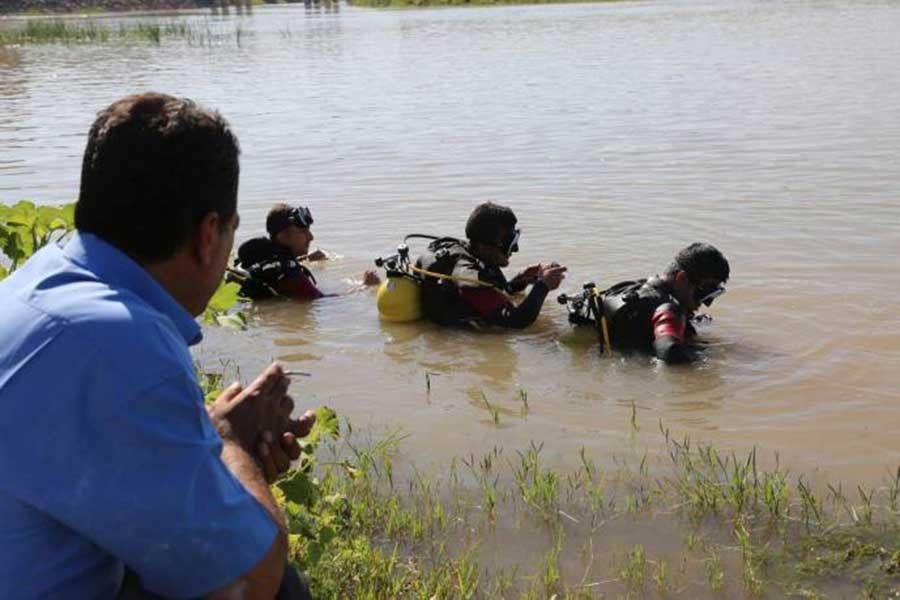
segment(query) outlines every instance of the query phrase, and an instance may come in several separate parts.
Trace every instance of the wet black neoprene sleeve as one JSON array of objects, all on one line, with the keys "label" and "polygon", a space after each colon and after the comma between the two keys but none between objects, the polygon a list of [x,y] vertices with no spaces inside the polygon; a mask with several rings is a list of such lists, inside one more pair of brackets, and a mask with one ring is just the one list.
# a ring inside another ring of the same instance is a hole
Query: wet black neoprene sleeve
[{"label": "wet black neoprene sleeve", "polygon": [[532,287],[525,299],[517,306],[507,306],[496,312],[489,320],[491,324],[512,328],[521,329],[528,327],[534,322],[539,314],[544,301],[550,290],[543,281],[537,281]]},{"label": "wet black neoprene sleeve", "polygon": [[668,364],[681,364],[691,362],[693,358],[686,345],[675,338],[670,336],[663,336],[656,339],[653,344],[655,355],[661,360]]}]

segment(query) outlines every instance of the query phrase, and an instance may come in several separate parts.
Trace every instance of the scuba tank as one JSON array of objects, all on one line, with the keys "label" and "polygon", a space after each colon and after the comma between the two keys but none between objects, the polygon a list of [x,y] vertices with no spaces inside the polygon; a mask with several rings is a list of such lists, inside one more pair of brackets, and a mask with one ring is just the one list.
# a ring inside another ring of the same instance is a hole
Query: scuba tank
[{"label": "scuba tank", "polygon": [[386,268],[386,277],[377,290],[376,301],[378,312],[381,319],[390,322],[408,322],[418,320],[421,316],[421,299],[420,278],[411,271],[409,260],[409,247],[404,243],[398,246],[397,254],[386,258],[379,257],[375,261],[376,266]]},{"label": "scuba tank", "polygon": [[[398,247],[396,254],[375,259],[375,265],[386,270],[386,279],[380,286],[376,297],[380,317],[386,321],[406,322],[425,317],[440,324],[453,325],[465,322],[468,316],[459,293],[459,282],[503,290],[505,286],[501,273],[495,274],[485,268],[479,261],[469,254],[464,241],[450,237],[442,237],[420,234],[408,234]],[[480,273],[485,273],[486,281],[452,274],[457,263],[462,258],[472,261]],[[429,239],[428,251],[413,264],[410,260],[410,252],[406,242],[411,239]]]}]

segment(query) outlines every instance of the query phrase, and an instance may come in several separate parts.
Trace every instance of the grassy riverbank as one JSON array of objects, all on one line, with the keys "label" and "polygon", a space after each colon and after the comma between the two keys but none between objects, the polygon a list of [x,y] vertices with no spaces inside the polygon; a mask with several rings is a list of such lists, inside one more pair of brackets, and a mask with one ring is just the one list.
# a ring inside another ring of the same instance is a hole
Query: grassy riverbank
[{"label": "grassy riverbank", "polygon": [[629,449],[612,461],[614,468],[599,468],[599,459],[582,452],[574,469],[563,472],[545,467],[540,443],[516,450],[496,448],[483,456],[459,456],[436,475],[426,475],[402,459],[402,435],[390,434],[377,441],[361,442],[358,433],[345,426],[340,440],[319,447],[315,477],[290,478],[280,486],[291,529],[293,558],[309,575],[318,598],[765,598],[891,598],[900,597],[900,471],[882,486],[870,489],[827,484],[816,485],[774,463],[768,470],[759,466],[756,451],[742,457],[674,438],[663,429],[668,454],[659,465],[637,450],[637,435],[622,445]]},{"label": "grassy riverbank", "polygon": [[181,21],[122,22],[118,24],[111,24],[100,21],[70,21],[61,19],[41,20],[27,20],[16,26],[0,29],[0,46],[47,44],[100,44],[130,42],[144,42],[159,45],[166,41],[179,40],[194,46],[208,46],[225,44],[241,46],[244,30],[239,23],[231,24],[189,23]]},{"label": "grassy riverbank", "polygon": [[622,0],[348,0],[349,4],[359,7],[376,8],[394,8],[398,9],[413,8],[443,7],[460,6],[494,6],[540,4],[556,4],[589,2],[594,3],[603,3],[618,2]]},{"label": "grassy riverbank", "polygon": [[85,14],[103,12],[117,12],[171,10],[209,7],[213,0],[6,0],[0,4],[0,14],[13,14],[36,15],[62,13],[72,13]]}]

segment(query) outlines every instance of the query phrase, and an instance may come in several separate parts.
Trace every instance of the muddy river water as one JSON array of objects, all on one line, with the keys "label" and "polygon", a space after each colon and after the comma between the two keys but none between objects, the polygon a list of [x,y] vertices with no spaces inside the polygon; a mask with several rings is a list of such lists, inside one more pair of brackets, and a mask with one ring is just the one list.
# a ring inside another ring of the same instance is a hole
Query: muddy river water
[{"label": "muddy river water", "polygon": [[[742,450],[755,445],[799,471],[819,472],[830,479],[877,481],[900,463],[900,25],[900,4],[893,2],[703,2],[652,1],[601,4],[397,11],[307,9],[300,5],[256,9],[252,15],[179,15],[208,37],[86,46],[55,45],[0,49],[0,201],[64,202],[75,199],[85,134],[96,110],[128,92],[151,89],[187,96],[221,110],[231,121],[243,145],[240,240],[260,233],[267,208],[276,200],[308,204],[315,213],[317,244],[340,257],[313,270],[326,291],[344,291],[375,256],[391,251],[408,231],[460,235],[470,209],[488,198],[514,207],[523,233],[513,268],[548,259],[568,265],[567,291],[591,279],[602,285],[659,272],[679,247],[696,240],[710,241],[726,252],[733,270],[728,292],[710,309],[715,321],[702,332],[713,344],[704,363],[674,370],[646,361],[602,357],[590,343],[571,339],[564,308],[549,300],[536,325],[525,332],[480,334],[438,330],[425,324],[379,323],[371,290],[305,304],[275,302],[253,308],[248,332],[209,331],[197,355],[210,368],[224,362],[247,378],[273,358],[314,375],[293,385],[300,405],[330,404],[359,426],[398,427],[408,434],[403,451],[423,464],[497,445],[514,448],[542,440],[549,460],[569,463],[582,445],[600,461],[627,443],[632,406],[651,446],[660,420],[674,432]],[[500,412],[495,423],[482,395]],[[172,22],[173,15],[139,18]]]}]

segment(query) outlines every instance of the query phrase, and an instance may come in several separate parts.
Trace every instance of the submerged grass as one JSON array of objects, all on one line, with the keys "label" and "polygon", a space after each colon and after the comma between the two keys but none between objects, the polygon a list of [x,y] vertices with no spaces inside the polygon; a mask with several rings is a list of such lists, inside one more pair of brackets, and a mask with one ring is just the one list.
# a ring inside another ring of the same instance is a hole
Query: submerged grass
[{"label": "submerged grass", "polygon": [[[452,460],[441,476],[429,477],[401,458],[402,439],[396,433],[361,444],[351,427],[345,427],[340,441],[319,449],[315,483],[322,502],[311,515],[289,510],[293,557],[309,576],[317,598],[408,598],[785,597],[900,597],[900,470],[885,486],[844,495],[839,486],[825,486],[823,493],[801,478],[793,477],[777,463],[766,470],[757,465],[757,452],[739,456],[664,435],[668,452],[661,477],[648,475],[645,455],[635,458],[636,467],[619,460],[614,469],[602,470],[582,450],[578,467],[570,471],[551,470],[543,464],[541,443],[510,453],[497,447],[482,456],[470,455]],[[313,545],[302,533],[317,530]]]},{"label": "submerged grass", "polygon": [[349,4],[360,7],[377,8],[396,8],[400,9],[409,8],[445,7],[458,6],[488,6],[511,5],[542,4],[585,3],[603,3],[618,2],[622,0],[348,0]]},{"label": "submerged grass", "polygon": [[174,20],[166,22],[135,22],[105,23],[97,21],[79,21],[59,19],[29,19],[20,26],[0,29],[0,46],[7,46],[37,44],[103,44],[115,42],[148,42],[159,46],[166,39],[186,41],[189,45],[208,46],[234,42],[235,45],[240,46],[245,33],[239,24],[232,29],[225,30],[213,27],[209,22],[187,22]]}]

